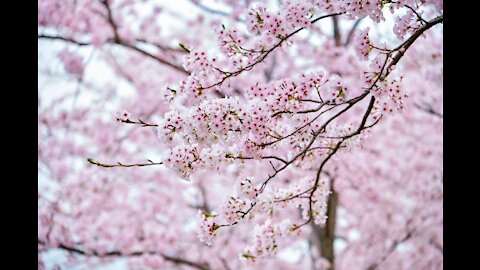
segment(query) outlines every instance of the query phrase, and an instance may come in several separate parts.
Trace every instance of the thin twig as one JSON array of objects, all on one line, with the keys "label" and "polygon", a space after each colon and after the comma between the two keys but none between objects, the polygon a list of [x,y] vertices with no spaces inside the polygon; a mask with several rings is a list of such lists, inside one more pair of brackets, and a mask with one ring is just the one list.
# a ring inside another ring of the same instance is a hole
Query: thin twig
[{"label": "thin twig", "polygon": [[116,167],[139,167],[157,165],[161,165],[164,163],[162,162],[154,162],[150,160],[147,161],[150,163],[144,163],[128,164],[124,164],[120,162],[118,162],[115,164],[107,164],[96,161],[89,157],[87,160],[90,163],[94,165],[107,168]]}]

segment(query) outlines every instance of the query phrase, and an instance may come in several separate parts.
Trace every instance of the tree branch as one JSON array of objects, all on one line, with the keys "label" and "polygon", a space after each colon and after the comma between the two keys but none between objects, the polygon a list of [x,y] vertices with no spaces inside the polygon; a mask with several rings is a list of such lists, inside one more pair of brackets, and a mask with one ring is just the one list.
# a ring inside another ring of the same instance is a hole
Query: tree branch
[{"label": "tree branch", "polygon": [[403,56],[407,50],[415,41],[419,37],[427,30],[435,25],[439,23],[443,23],[443,15],[440,16],[435,18],[430,21],[421,27],[411,36],[403,43],[395,49],[391,51],[398,51],[398,52],[390,63],[387,69],[385,77],[390,73],[390,67],[391,67],[397,64],[398,62]]},{"label": "tree branch", "polygon": [[[181,258],[152,251],[141,251],[133,252],[125,254],[119,251],[112,251],[104,253],[100,253],[96,251],[89,252],[85,252],[85,251],[78,248],[72,247],[62,244],[61,244],[53,248],[58,248],[69,252],[75,254],[85,256],[89,256],[101,258],[114,257],[135,257],[145,255],[147,254],[152,255],[156,255],[160,256],[164,259],[173,263],[187,265],[198,269],[205,270],[209,270],[210,268],[207,263],[202,263],[194,262]],[[47,246],[47,244],[39,239],[38,240],[38,244],[45,246]]]},{"label": "tree branch", "polygon": [[129,43],[127,43],[123,41],[120,41],[116,43],[127,48],[129,48],[157,61],[174,69],[181,72],[186,74],[189,75],[190,73],[183,68],[167,61],[152,54]]},{"label": "tree branch", "polygon": [[[160,63],[168,66],[182,73],[189,75],[190,73],[183,68],[172,63],[166,60],[152,54],[130,43],[120,40],[115,41],[114,39],[107,39],[106,43],[115,44],[119,45],[126,48],[136,51]],[[93,45],[92,43],[79,41],[71,38],[59,36],[45,35],[43,34],[38,36],[39,39],[43,39],[60,40],[78,45],[79,46],[88,46]],[[160,45],[152,44],[158,47]],[[143,42],[140,39],[139,42]]]},{"label": "tree branch", "polygon": [[114,39],[115,43],[120,43],[121,41],[120,37],[118,33],[118,28],[114,21],[109,3],[109,0],[101,0],[100,2],[104,5],[107,11],[107,19],[112,28],[112,30],[114,34]]},{"label": "tree branch", "polygon": [[59,36],[54,36],[50,35],[40,34],[39,36],[38,34],[38,39],[47,39],[56,40],[60,40],[78,45],[79,46],[88,46],[92,45],[91,43],[78,41],[71,38]]},{"label": "tree branch", "polygon": [[427,113],[431,114],[440,118],[443,118],[443,114],[440,113],[434,110],[431,105],[427,104],[424,105],[426,106],[422,106],[416,103],[415,102],[414,106],[419,109]]},{"label": "tree branch", "polygon": [[87,161],[92,164],[97,166],[109,168],[112,167],[139,167],[157,165],[161,165],[164,163],[162,162],[158,162],[156,163],[150,160],[149,161],[148,159],[149,163],[145,163],[129,164],[124,164],[120,162],[117,162],[117,164],[106,164],[96,161],[95,161],[91,158],[87,158]]},{"label": "tree branch", "polygon": [[124,119],[118,119],[120,122],[128,124],[132,124],[141,125],[143,127],[158,127],[158,124],[154,124],[148,123],[145,122],[140,119],[137,120],[139,121],[136,121],[128,119],[122,120]]}]

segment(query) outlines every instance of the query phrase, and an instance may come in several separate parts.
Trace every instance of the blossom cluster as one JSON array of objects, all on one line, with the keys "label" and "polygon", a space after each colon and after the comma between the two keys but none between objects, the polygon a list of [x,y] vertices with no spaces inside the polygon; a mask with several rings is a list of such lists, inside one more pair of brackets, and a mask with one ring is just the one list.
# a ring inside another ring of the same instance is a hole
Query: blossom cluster
[{"label": "blossom cluster", "polygon": [[[244,42],[239,33],[237,29],[233,28],[229,29],[225,29],[225,25],[221,25],[223,26],[217,30],[217,36],[219,48],[222,53],[227,56],[231,57],[237,55],[235,54],[243,53],[242,47],[244,46]],[[249,52],[244,52],[247,53]]]},{"label": "blossom cluster", "polygon": [[165,113],[165,114],[162,120],[159,125],[159,129],[158,130],[157,135],[160,141],[167,143],[172,142],[174,138],[177,131],[181,130],[183,125],[184,125],[183,117],[176,111],[172,111]]},{"label": "blossom cluster", "polygon": [[165,114],[159,126],[159,140],[166,142],[165,138],[173,142],[173,138],[176,134],[180,138],[188,142],[200,142],[210,144],[226,139],[231,135],[239,130],[242,126],[243,119],[248,118],[245,109],[241,107],[238,98],[226,98],[218,99],[206,100],[199,105],[192,107],[181,113],[177,111],[170,111]]},{"label": "blossom cluster", "polygon": [[258,98],[260,102],[264,101],[271,112],[282,111],[294,111],[300,109],[300,101],[308,96],[314,87],[319,87],[320,83],[322,82],[323,74],[319,73],[317,76],[313,75],[307,77],[304,75],[298,80],[286,79],[275,81],[265,85],[259,85],[251,86],[247,91],[246,96],[252,98]]},{"label": "blossom cluster", "polygon": [[[191,72],[187,79],[181,82],[179,86],[179,92],[184,93],[193,97],[197,98],[203,95],[205,89],[216,88],[227,78],[233,74],[254,65],[265,56],[265,53],[287,37],[292,32],[302,27],[307,27],[310,23],[310,19],[315,10],[315,5],[298,1],[287,1],[283,6],[282,12],[276,13],[267,11],[263,6],[252,7],[247,16],[248,28],[251,33],[260,35],[259,38],[247,40],[243,38],[239,30],[232,28],[227,29],[223,24],[216,32],[220,52],[227,57],[221,66],[216,57],[208,58],[205,51],[195,50],[191,49],[189,55],[185,57],[183,65],[187,71]],[[191,104],[194,100],[185,99]]]},{"label": "blossom cluster", "polygon": [[317,184],[315,185],[315,178],[305,178],[301,180],[306,183],[303,185],[316,188],[311,197],[311,205],[309,200],[302,200],[300,204],[302,211],[302,218],[306,221],[310,220],[312,217],[315,224],[325,224],[327,219],[327,204],[328,196],[330,193],[330,187],[328,181],[324,178],[320,178]]},{"label": "blossom cluster", "polygon": [[123,111],[117,112],[116,116],[116,120],[120,122],[128,120],[131,116],[131,113],[125,109],[121,110]]},{"label": "blossom cluster", "polygon": [[240,258],[248,263],[253,263],[257,260],[263,257],[268,257],[272,256],[276,254],[279,248],[279,242],[280,238],[291,232],[290,220],[286,220],[282,222],[277,224],[273,224],[271,219],[267,219],[263,224],[259,224],[255,226],[254,243],[244,249],[244,252],[240,254]]},{"label": "blossom cluster", "polygon": [[[200,97],[204,96],[204,91],[211,88],[218,89],[230,76],[236,76],[244,70],[248,70],[264,58],[268,52],[286,39],[290,34],[299,29],[311,25],[310,21],[314,14],[322,11],[344,13],[351,19],[368,15],[374,20],[378,22],[383,19],[382,9],[385,4],[392,4],[380,0],[362,1],[346,0],[342,1],[320,1],[316,2],[288,1],[282,4],[281,11],[277,12],[270,11],[264,6],[260,4],[251,6],[247,14],[247,27],[250,33],[260,35],[254,38],[243,35],[235,28],[227,28],[223,25],[216,32],[219,48],[225,57],[221,65],[216,57],[208,58],[205,51],[197,50],[190,50],[190,54],[186,56],[183,64],[187,71],[191,72],[187,79],[182,81],[179,86],[179,92],[186,93],[187,97],[184,98],[184,102],[191,105]],[[369,27],[355,36],[355,48],[358,54],[365,61],[373,47],[368,36]],[[410,24],[412,11],[408,10],[405,16],[399,18],[394,30],[400,38],[408,30],[415,30],[417,26]]]},{"label": "blossom cluster", "polygon": [[248,177],[240,182],[240,195],[235,194],[230,196],[228,201],[223,205],[222,212],[225,219],[228,224],[232,224],[238,221],[243,218],[247,214],[248,208],[253,206],[256,201],[259,194],[259,189],[252,184],[253,177]]},{"label": "blossom cluster", "polygon": [[200,220],[200,225],[197,234],[199,240],[207,245],[212,245],[213,241],[217,235],[218,225],[214,221],[213,217],[215,216],[210,213],[207,213],[199,209],[197,215]]},{"label": "blossom cluster", "polygon": [[179,145],[174,147],[167,152],[169,152],[165,161],[165,164],[170,168],[179,174],[182,178],[188,179],[192,171],[198,167],[202,166],[202,161],[199,156],[198,150],[197,149],[197,145]]},{"label": "blossom cluster", "polygon": [[338,103],[336,104],[343,102],[346,98],[349,92],[349,88],[346,84],[346,82],[342,80],[340,76],[334,75],[325,83],[324,89],[325,95],[326,93],[325,99],[332,101],[334,103]]},{"label": "blossom cluster", "polygon": [[[326,214],[327,210],[327,202],[330,191],[330,186],[325,178],[320,178],[317,184],[315,186],[315,178],[308,176],[300,179],[293,184],[285,188],[277,188],[273,190],[270,197],[263,201],[263,212],[268,213],[274,205],[285,208],[288,205],[293,205],[302,209],[302,217],[306,222],[311,216],[316,224],[324,224],[327,218]],[[298,225],[292,224],[290,227],[290,231],[294,231],[298,229]],[[310,213],[310,199],[312,203],[312,210]]]},{"label": "blossom cluster", "polygon": [[343,0],[339,1],[333,0],[326,0],[322,1],[318,1],[318,5],[321,11],[325,11],[330,13],[336,12],[341,13],[339,12],[345,13],[348,18],[353,19],[361,17],[368,16],[377,23],[384,19],[382,12],[383,2],[385,1],[379,0],[370,0],[366,1],[350,0]]},{"label": "blossom cluster", "polygon": [[198,74],[204,74],[210,71],[212,65],[216,62],[216,58],[209,59],[207,56],[205,51],[195,50],[197,49],[191,49],[190,53],[184,58],[183,67],[184,65],[185,70],[197,73]]},{"label": "blossom cluster", "polygon": [[248,30],[252,33],[260,35],[265,39],[269,41],[272,41],[277,39],[286,37],[291,31],[301,27],[306,27],[310,25],[310,21],[309,19],[315,10],[315,6],[309,2],[292,1],[288,0],[283,5],[282,12],[280,13],[269,12],[263,5],[259,5],[250,9],[247,15]]},{"label": "blossom cluster", "polygon": [[369,33],[370,28],[368,27],[356,33],[353,43],[354,47],[357,54],[361,59],[366,60],[367,60],[370,53],[372,49],[372,45],[370,41],[368,33]]},{"label": "blossom cluster", "polygon": [[[196,100],[203,100],[206,98],[204,90],[209,88],[221,79],[222,74],[216,66],[218,58],[214,57],[209,58],[205,51],[193,49],[191,49],[189,54],[184,57],[183,66],[185,70],[191,73],[186,79],[181,81],[178,87],[178,93],[175,92],[175,95],[179,94],[183,94],[190,98],[185,100],[186,104],[195,104]],[[173,90],[168,87],[169,92]]]},{"label": "blossom cluster", "polygon": [[321,145],[327,149],[332,149],[336,144],[340,138],[350,137],[341,145],[345,150],[350,151],[357,147],[361,146],[361,141],[364,137],[366,133],[361,133],[360,135],[349,137],[356,131],[352,124],[348,123],[341,125],[334,123],[327,127],[327,137],[325,140],[321,141]]},{"label": "blossom cluster", "polygon": [[375,114],[374,120],[378,119],[380,114],[387,114],[397,112],[403,110],[405,102],[408,97],[401,88],[403,76],[390,77],[386,77],[378,74],[383,74],[386,72],[395,72],[395,66],[389,66],[391,59],[385,54],[379,54],[374,58],[370,64],[371,71],[365,71],[363,74],[363,78],[364,84],[367,89],[371,89],[372,94],[377,98],[373,112]]},{"label": "blossom cluster", "polygon": [[393,29],[393,31],[396,35],[399,40],[402,40],[407,33],[412,33],[416,30],[421,26],[421,20],[415,19],[414,16],[415,16],[413,11],[409,9],[406,12],[403,16],[396,17],[395,19],[395,23]]},{"label": "blossom cluster", "polygon": [[281,111],[293,113],[308,108],[304,100],[312,101],[310,99],[318,101],[323,101],[333,103],[340,103],[344,101],[349,91],[349,86],[337,75],[332,75],[328,77],[322,72],[313,72],[311,73],[305,73],[293,79],[287,78],[282,80],[274,81],[264,85],[259,85],[251,86],[247,91],[246,95],[250,98],[257,98],[264,102],[266,107],[273,113]]},{"label": "blossom cluster", "polygon": [[240,188],[241,192],[244,196],[250,200],[256,200],[257,196],[259,195],[259,191],[257,187],[255,187],[252,183],[253,178],[251,177],[247,177],[246,179],[241,181],[240,184]]},{"label": "blossom cluster", "polygon": [[227,202],[223,207],[222,212],[224,217],[229,224],[232,224],[237,221],[241,219],[243,213],[245,213],[247,206],[247,202],[238,195],[232,195]]},{"label": "blossom cluster", "polygon": [[[198,215],[200,222],[200,229],[198,232],[198,239],[208,245],[210,245],[217,235],[217,229],[221,226],[229,226],[234,224],[243,219],[256,203],[259,192],[258,188],[252,184],[253,178],[251,177],[247,177],[239,182],[239,194],[230,195],[227,200],[222,206],[220,214],[218,215],[199,210]],[[220,225],[214,221],[223,221],[227,223]]]},{"label": "blossom cluster", "polygon": [[[158,134],[159,139],[169,147],[187,144],[195,144],[196,149],[195,155],[189,154],[190,160],[182,162],[173,156],[176,164],[184,164],[176,168],[183,176],[187,176],[196,168],[203,166],[211,168],[218,168],[222,164],[232,162],[235,158],[244,156],[259,157],[265,149],[262,145],[276,140],[293,132],[295,136],[289,136],[282,144],[293,150],[305,147],[312,137],[312,133],[320,127],[318,122],[307,114],[295,114],[296,112],[312,110],[321,103],[334,105],[343,103],[349,98],[350,88],[347,82],[337,75],[326,76],[323,72],[304,73],[294,78],[287,78],[263,84],[256,84],[248,87],[245,94],[248,100],[242,103],[239,97],[229,97],[214,99],[208,99],[195,106],[190,107],[184,110],[167,112],[159,123]],[[173,154],[169,153],[171,159]]]}]

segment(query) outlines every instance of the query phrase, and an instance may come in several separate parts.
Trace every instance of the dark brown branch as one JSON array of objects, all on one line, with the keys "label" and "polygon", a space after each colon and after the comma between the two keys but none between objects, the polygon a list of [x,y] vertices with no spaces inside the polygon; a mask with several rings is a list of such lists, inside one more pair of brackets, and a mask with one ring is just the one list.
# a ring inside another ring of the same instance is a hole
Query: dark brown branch
[{"label": "dark brown branch", "polygon": [[[302,156],[308,151],[315,141],[318,135],[325,130],[326,126],[332,121],[360,101],[362,99],[356,99],[356,101],[348,104],[348,106],[333,116],[329,119],[314,133],[312,138],[307,146],[303,150],[282,166],[278,169],[274,169],[274,173],[267,178],[260,186],[259,193],[262,193],[266,187],[269,181],[295,161]],[[312,190],[309,197],[310,199],[309,203],[310,205],[310,216],[309,220],[298,226],[295,228],[297,229],[309,223],[312,219],[312,197],[318,185],[320,174],[324,166],[329,159],[337,152],[341,145],[341,143],[347,139],[343,139],[338,142],[332,151],[323,161],[317,173],[316,180]],[[242,214],[239,218],[240,220],[244,218],[255,206],[258,203],[254,201],[246,211],[242,212]],[[231,226],[238,224],[238,221],[230,224],[217,225],[217,228]],[[370,114],[371,109],[370,105],[366,114]]]},{"label": "dark brown branch", "polygon": [[38,34],[38,39],[47,39],[56,40],[60,40],[78,45],[79,46],[88,46],[92,45],[91,43],[78,41],[71,38],[64,37],[60,36],[54,36],[50,35],[40,34],[39,36]]},{"label": "dark brown branch", "polygon": [[275,203],[288,201],[297,198],[310,198],[308,197],[300,197],[305,194],[306,194],[312,190],[312,188],[310,188],[306,190],[295,195],[285,198],[278,198],[274,200]]},{"label": "dark brown branch", "polygon": [[[190,73],[181,67],[174,64],[166,60],[156,56],[142,49],[137,47],[130,43],[121,40],[116,42],[114,39],[107,39],[106,43],[116,44],[126,48],[128,48],[138,52],[160,63],[168,66],[182,73],[189,75]],[[42,35],[38,35],[38,38],[42,39],[61,40],[75,44],[81,46],[87,46],[92,45],[91,43],[79,41],[74,39],[60,36]]]},{"label": "dark brown branch", "polygon": [[390,73],[390,67],[391,67],[397,64],[398,62],[403,56],[407,50],[415,41],[417,39],[427,30],[435,25],[439,23],[443,23],[443,15],[440,16],[435,18],[430,21],[421,27],[411,36],[403,43],[395,49],[392,51],[397,51],[398,49],[398,52],[394,57],[392,61],[389,65],[386,72],[385,77]]},{"label": "dark brown branch", "polygon": [[115,43],[120,43],[121,41],[121,40],[118,33],[118,28],[114,21],[109,3],[109,0],[101,0],[101,2],[105,7],[107,11],[107,19],[112,28],[112,30],[114,34],[114,39]]},{"label": "dark brown branch", "polygon": [[[260,190],[260,194],[264,190],[269,181],[273,178],[281,171],[282,171],[295,161],[300,157],[304,155],[310,148],[313,144],[320,133],[324,131],[327,125],[336,118],[352,107],[356,102],[360,101],[361,100],[357,100],[357,101],[353,103],[349,103],[348,106],[333,116],[324,123],[318,130],[313,133],[313,136],[310,141],[308,145],[300,152],[290,160],[286,163],[272,175],[269,176],[262,184]],[[340,142],[334,150],[324,161],[321,166],[321,168],[323,168],[323,164],[337,151],[340,146],[341,142]],[[318,184],[318,180],[317,182],[316,186]]]},{"label": "dark brown branch", "polygon": [[132,124],[141,125],[143,127],[158,127],[158,124],[153,124],[147,123],[143,121],[140,119],[137,120],[139,121],[133,121],[129,119],[124,120],[120,119],[118,120],[123,123]]},{"label": "dark brown branch", "polygon": [[375,98],[376,97],[372,96],[366,112],[365,113],[359,126],[357,130],[354,132],[342,138],[345,140],[361,133],[361,132],[365,127],[366,122],[371,111],[372,111],[375,100]]},{"label": "dark brown branch", "polygon": [[[336,210],[338,202],[338,195],[334,189],[333,178],[331,184],[331,189],[332,193],[329,195],[327,203],[327,213],[328,217],[327,222],[324,228],[313,225],[314,231],[319,237],[319,244],[322,257],[324,257],[329,260],[330,264],[329,270],[335,270],[334,261],[335,256],[333,245],[335,238]],[[347,139],[359,134],[365,127],[366,122],[374,105],[375,98],[372,96],[371,100],[367,109],[358,128],[355,132],[344,137],[340,140],[328,155],[322,162],[317,172],[315,182],[309,196],[309,219],[301,225],[296,228],[299,228],[307,224],[313,219],[313,200],[312,200],[314,193],[317,189],[320,178],[323,168],[329,159],[341,148],[341,144]]]},{"label": "dark brown branch", "polygon": [[339,25],[338,18],[334,16],[333,18],[332,16],[333,32],[333,36],[335,44],[337,47],[341,45],[341,34],[339,29]]},{"label": "dark brown branch", "polygon": [[[275,156],[262,156],[259,158],[264,159],[274,159],[280,161],[285,164],[287,163],[287,161],[279,157]],[[241,159],[248,160],[256,159],[257,158],[251,157],[235,157],[227,156],[227,158]]]},{"label": "dark brown branch", "polygon": [[[104,253],[100,253],[96,251],[89,252],[85,252],[85,251],[78,248],[72,247],[62,244],[61,244],[53,248],[58,248],[69,252],[75,254],[85,256],[90,256],[102,258],[113,257],[134,257],[141,256],[147,254],[152,255],[156,255],[160,256],[164,259],[173,263],[187,265],[199,269],[204,270],[208,270],[211,268],[205,263],[200,263],[194,262],[181,258],[160,253],[153,251],[140,251],[128,253],[125,254],[119,251],[112,251]],[[39,239],[38,240],[38,244],[45,246],[47,246],[47,244]]]},{"label": "dark brown branch", "polygon": [[87,158],[87,161],[92,164],[98,166],[107,168],[114,167],[141,167],[146,166],[161,165],[164,163],[162,162],[157,162],[157,163],[150,160],[149,161],[148,159],[149,163],[145,163],[129,164],[124,164],[120,162],[117,162],[117,164],[107,164],[96,161],[95,161],[91,158]]},{"label": "dark brown branch", "polygon": [[[289,134],[285,136],[278,138],[277,137],[275,141],[268,142],[257,146],[261,147],[265,147],[279,142],[294,135],[298,132],[304,128],[308,126],[318,119],[322,114],[336,107],[337,106],[334,106],[320,113],[310,121],[298,128]],[[323,105],[315,109],[307,112],[312,112],[320,110]],[[306,111],[302,111],[305,113],[306,113]]]},{"label": "dark brown branch", "polygon": [[427,113],[431,114],[440,118],[443,118],[443,114],[440,113],[434,110],[431,105],[427,104],[424,105],[426,106],[422,106],[418,104],[415,104],[415,108],[416,107],[421,110]]},{"label": "dark brown branch", "polygon": [[324,103],[324,102],[320,100],[306,99],[301,99],[298,101],[303,102],[310,102],[320,104]]},{"label": "dark brown branch", "polygon": [[[271,118],[273,118],[279,115],[284,114],[305,114],[319,111],[320,110],[324,107],[323,106],[328,104],[328,102],[320,102],[320,104],[318,107],[295,112],[287,111],[280,111],[276,112],[271,115]],[[330,104],[333,105],[335,104]]]},{"label": "dark brown branch", "polygon": [[[334,242],[335,238],[336,212],[338,201],[338,194],[334,188],[334,182],[332,178],[330,186],[331,186],[331,193],[328,198],[327,203],[327,222],[325,227],[320,227],[314,224],[312,225],[315,233],[318,237],[319,246],[321,255],[330,262],[330,267],[328,270],[335,270],[335,261]],[[336,144],[336,146],[328,156],[324,159],[317,172],[315,183],[310,194],[309,201],[309,213],[310,217],[307,223],[312,219],[312,197],[317,188],[318,183],[320,179],[320,175],[325,164],[338,150],[340,148],[343,141],[356,135],[360,134],[365,127],[366,122],[375,102],[375,98],[372,96],[367,109],[357,130],[344,138]]]},{"label": "dark brown branch", "polygon": [[412,11],[416,15],[418,19],[425,23],[429,23],[424,19],[420,16],[420,15],[415,9],[408,5],[405,5],[405,7],[406,7]]},{"label": "dark brown branch", "polygon": [[150,58],[154,59],[159,62],[185,74],[189,75],[190,73],[184,69],[184,68],[171,63],[148,52],[133,45],[129,43],[123,42],[125,41],[121,41],[116,43],[118,44],[131,49],[140,53]]},{"label": "dark brown branch", "polygon": [[[304,223],[298,227],[298,228],[309,223],[313,218],[313,200],[312,200],[314,193],[317,189],[320,178],[323,168],[327,162],[340,148],[342,143],[346,140],[360,133],[363,128],[368,117],[372,109],[375,98],[372,96],[371,100],[367,109],[363,117],[358,129],[353,133],[344,137],[339,141],[337,143],[334,148],[327,156],[322,162],[317,171],[314,185],[309,197],[310,197],[309,202],[309,219]],[[320,132],[325,128],[328,123],[333,120],[333,117],[327,121],[314,135],[315,135],[308,146],[304,149],[307,151],[311,146]],[[337,116],[339,115],[355,104],[356,103],[352,103],[346,108],[341,112],[336,115]],[[357,102],[360,100],[356,101]]]}]

